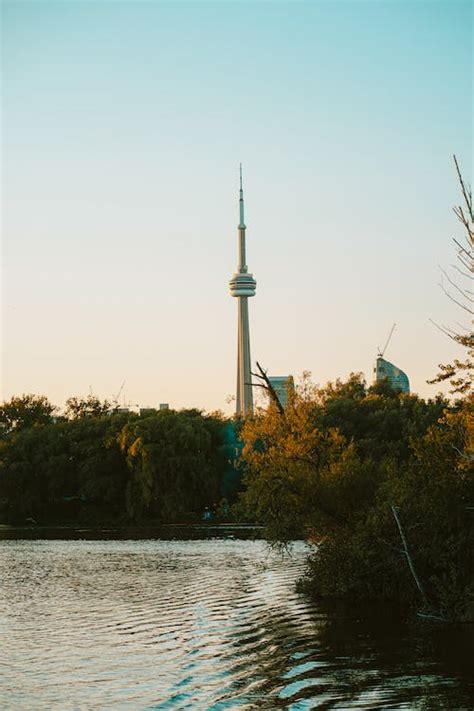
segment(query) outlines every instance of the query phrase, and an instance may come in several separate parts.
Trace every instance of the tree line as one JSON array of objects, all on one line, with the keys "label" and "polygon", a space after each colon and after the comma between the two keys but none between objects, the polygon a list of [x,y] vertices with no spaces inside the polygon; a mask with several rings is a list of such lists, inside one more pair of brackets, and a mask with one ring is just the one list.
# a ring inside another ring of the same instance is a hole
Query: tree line
[{"label": "tree line", "polygon": [[31,522],[47,525],[58,523],[132,523],[136,524],[189,521],[199,519],[205,510],[216,511],[234,500],[239,486],[239,471],[234,465],[238,446],[233,425],[218,414],[206,415],[196,410],[163,410],[142,416],[110,409],[110,404],[93,397],[68,399],[64,415],[58,416],[53,405],[43,396],[25,395],[13,398],[0,407],[0,516],[3,523],[20,524]]},{"label": "tree line", "polygon": [[273,402],[240,422],[192,410],[155,412],[145,416],[111,411],[98,401],[76,399],[64,415],[59,416],[46,398],[27,395],[0,406],[0,522],[14,524],[141,524],[199,521],[207,510],[229,515],[229,504],[236,519],[264,524],[269,540],[283,544],[302,537],[314,545],[303,587],[314,597],[387,600],[415,605],[431,616],[461,618],[474,615],[474,417],[472,396],[452,402],[440,396],[428,400],[400,393],[384,381],[368,387],[359,373],[319,388],[305,375],[283,410]]}]

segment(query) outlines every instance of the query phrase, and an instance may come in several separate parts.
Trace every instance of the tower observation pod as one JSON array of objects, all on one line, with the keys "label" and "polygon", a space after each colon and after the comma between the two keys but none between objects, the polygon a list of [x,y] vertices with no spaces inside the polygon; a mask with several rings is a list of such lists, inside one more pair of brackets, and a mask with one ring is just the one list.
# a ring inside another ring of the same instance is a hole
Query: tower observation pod
[{"label": "tower observation pod", "polygon": [[253,411],[253,399],[251,377],[250,337],[249,326],[248,298],[256,295],[256,281],[252,274],[248,272],[246,261],[246,226],[244,220],[244,204],[242,182],[242,167],[240,166],[239,220],[238,231],[238,252],[239,260],[237,270],[230,281],[229,285],[231,296],[238,298],[238,325],[236,413],[243,416]]}]

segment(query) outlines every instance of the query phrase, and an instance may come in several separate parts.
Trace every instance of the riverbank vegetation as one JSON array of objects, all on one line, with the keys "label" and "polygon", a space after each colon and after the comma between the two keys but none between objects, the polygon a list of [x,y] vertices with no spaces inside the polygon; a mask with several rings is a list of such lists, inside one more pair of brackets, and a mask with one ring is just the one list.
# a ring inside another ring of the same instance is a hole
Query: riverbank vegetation
[{"label": "riverbank vegetation", "polygon": [[195,410],[150,412],[145,416],[115,411],[94,397],[69,399],[63,416],[55,416],[56,410],[46,398],[27,395],[5,402],[0,409],[0,522],[21,525],[27,522],[44,525],[129,523],[142,524],[200,520],[206,509],[216,511],[234,500],[239,486],[239,474],[232,462],[238,452],[234,427],[220,415],[205,415]]},{"label": "riverbank vegetation", "polygon": [[242,431],[247,472],[241,506],[266,526],[270,540],[284,543],[302,537],[316,543],[303,586],[315,596],[361,600],[386,600],[418,605],[428,613],[459,618],[474,613],[474,473],[473,408],[469,399],[450,404],[441,397],[426,401],[414,395],[404,395],[383,383],[367,388],[360,375],[352,375],[346,383],[338,381],[323,388],[314,387],[307,377],[290,399],[283,416],[274,405],[247,419]]},{"label": "riverbank vegetation", "polygon": [[306,375],[291,396],[283,412],[273,404],[261,409],[242,423],[193,410],[156,412],[145,415],[112,411],[93,401],[76,399],[61,417],[44,397],[18,397],[0,407],[0,522],[15,525],[143,525],[201,520],[206,511],[229,518],[228,504],[234,502],[234,517],[264,525],[269,540],[282,544],[302,537],[314,544],[303,586],[313,597],[400,602],[423,610],[425,614],[469,620],[474,614],[474,417],[472,395],[452,403],[440,396],[428,400],[398,392],[384,382],[368,387],[359,373],[347,379],[316,388]]}]

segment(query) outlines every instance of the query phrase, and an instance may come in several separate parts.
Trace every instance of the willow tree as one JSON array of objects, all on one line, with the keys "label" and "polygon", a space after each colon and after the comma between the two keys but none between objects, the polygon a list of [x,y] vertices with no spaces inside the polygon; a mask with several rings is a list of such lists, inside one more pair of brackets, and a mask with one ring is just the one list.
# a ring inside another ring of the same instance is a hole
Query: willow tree
[{"label": "willow tree", "polygon": [[150,519],[174,521],[192,513],[196,515],[200,514],[206,506],[211,507],[219,500],[219,472],[217,468],[212,435],[203,416],[197,411],[179,412],[165,410],[148,417],[128,422],[120,433],[118,439],[121,450],[125,456],[131,475],[126,494],[128,516],[135,520]]}]

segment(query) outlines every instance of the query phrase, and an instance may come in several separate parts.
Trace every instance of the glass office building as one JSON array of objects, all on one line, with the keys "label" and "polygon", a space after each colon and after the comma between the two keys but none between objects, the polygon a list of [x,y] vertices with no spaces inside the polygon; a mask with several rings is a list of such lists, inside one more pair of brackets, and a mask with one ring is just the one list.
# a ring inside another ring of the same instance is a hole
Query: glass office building
[{"label": "glass office building", "polygon": [[399,390],[404,393],[410,393],[410,388],[408,376],[400,369],[396,366],[380,356],[376,359],[376,364],[374,369],[375,375],[375,381],[378,382],[386,379],[393,388]]},{"label": "glass office building", "polygon": [[269,376],[269,380],[283,408],[287,405],[289,394],[294,391],[294,383],[293,378],[290,374],[290,376]]}]

